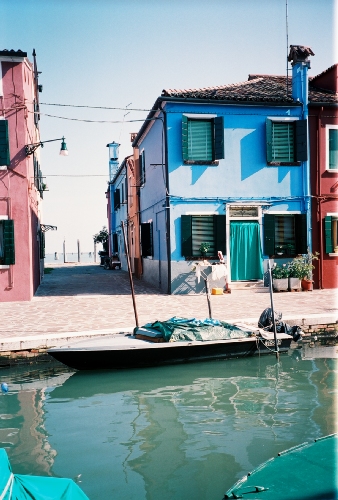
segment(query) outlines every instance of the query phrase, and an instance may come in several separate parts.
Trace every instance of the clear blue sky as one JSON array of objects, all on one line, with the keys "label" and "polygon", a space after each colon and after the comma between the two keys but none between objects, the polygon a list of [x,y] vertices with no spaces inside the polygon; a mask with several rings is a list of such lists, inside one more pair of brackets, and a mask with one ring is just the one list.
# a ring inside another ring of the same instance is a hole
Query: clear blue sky
[{"label": "clear blue sky", "polygon": [[[38,66],[43,92],[40,96],[41,103],[48,103],[116,107],[149,109],[164,88],[192,88],[227,84],[246,80],[249,73],[286,74],[286,0],[6,0],[0,0],[0,49],[20,49],[27,52],[31,60],[32,48],[36,49]],[[47,232],[46,249],[48,253],[62,250],[62,241],[66,239],[67,251],[76,251],[76,240],[80,239],[82,252],[94,250],[92,236],[107,224],[105,194],[108,178],[108,151],[105,144],[114,140],[121,143],[120,159],[131,153],[130,132],[137,132],[142,123],[89,123],[49,117],[45,114],[82,120],[122,121],[126,111],[82,109],[41,105],[42,114],[40,124],[41,140],[47,140],[65,136],[69,151],[69,157],[59,157],[59,142],[48,144],[41,152],[42,170],[50,190],[44,197],[44,223],[58,226],[58,232]],[[311,60],[310,75],[315,75],[337,62],[337,42],[334,38],[334,29],[337,33],[337,0],[288,0],[289,28],[289,44],[310,45],[316,55]],[[134,120],[146,118],[146,112],[131,111],[124,120]]]}]

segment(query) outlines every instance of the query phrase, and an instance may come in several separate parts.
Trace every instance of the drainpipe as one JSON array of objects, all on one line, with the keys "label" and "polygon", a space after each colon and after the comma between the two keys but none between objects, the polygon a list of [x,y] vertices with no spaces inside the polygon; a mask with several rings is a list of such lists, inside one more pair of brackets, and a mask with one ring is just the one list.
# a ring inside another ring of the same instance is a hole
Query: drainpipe
[{"label": "drainpipe", "polygon": [[321,128],[323,107],[321,107],[317,119],[317,173],[317,204],[319,215],[319,243],[320,247],[319,266],[319,271],[318,275],[319,279],[319,289],[323,289],[323,234],[322,211],[322,201],[321,194],[322,196],[321,181]]}]

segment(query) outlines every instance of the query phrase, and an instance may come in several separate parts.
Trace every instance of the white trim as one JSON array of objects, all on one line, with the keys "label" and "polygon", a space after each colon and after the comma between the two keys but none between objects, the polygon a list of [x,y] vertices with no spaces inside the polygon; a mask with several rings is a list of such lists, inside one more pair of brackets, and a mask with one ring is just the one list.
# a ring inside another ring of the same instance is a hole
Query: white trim
[{"label": "white trim", "polygon": [[333,216],[337,217],[338,216],[338,212],[336,213],[327,213],[326,216]]},{"label": "white trim", "polygon": [[8,265],[0,265],[0,269],[8,269],[11,267]]},{"label": "white trim", "polygon": [[329,253],[328,255],[331,257],[338,257],[338,253]]},{"label": "white trim", "polygon": [[338,173],[338,167],[334,169],[330,169],[329,166],[329,130],[332,129],[338,130],[338,125],[332,124],[327,124],[325,127],[325,132],[326,136],[325,141],[325,171],[327,172]]},{"label": "white trim", "polygon": [[288,122],[292,122],[296,121],[300,119],[299,117],[284,117],[268,116],[267,119],[274,122],[284,122],[282,121]]},{"label": "white trim", "polygon": [[182,116],[186,116],[188,118],[204,119],[215,118],[219,115],[216,114],[203,114],[195,113],[197,114],[189,113],[182,113]]},{"label": "white trim", "polygon": [[6,215],[0,215],[0,220],[8,220],[8,216]]},{"label": "white trim", "polygon": [[196,212],[194,211],[192,212],[185,212],[184,216],[185,215],[219,215],[219,213],[214,211],[200,211]]},{"label": "white trim", "polygon": [[267,211],[266,210],[265,214],[278,215],[284,215],[282,216],[289,215],[294,215],[303,213],[300,211],[269,211],[271,210]]}]

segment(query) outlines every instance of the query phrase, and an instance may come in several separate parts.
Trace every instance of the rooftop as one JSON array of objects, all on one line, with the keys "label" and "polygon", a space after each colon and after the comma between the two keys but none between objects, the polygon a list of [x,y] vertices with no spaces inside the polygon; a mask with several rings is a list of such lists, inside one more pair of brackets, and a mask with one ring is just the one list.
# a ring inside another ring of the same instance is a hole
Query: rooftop
[{"label": "rooftop", "polygon": [[0,51],[0,57],[4,57],[2,56],[9,57],[27,57],[27,52],[24,52],[19,49],[17,50],[10,49],[12,50],[9,50],[5,49]]}]

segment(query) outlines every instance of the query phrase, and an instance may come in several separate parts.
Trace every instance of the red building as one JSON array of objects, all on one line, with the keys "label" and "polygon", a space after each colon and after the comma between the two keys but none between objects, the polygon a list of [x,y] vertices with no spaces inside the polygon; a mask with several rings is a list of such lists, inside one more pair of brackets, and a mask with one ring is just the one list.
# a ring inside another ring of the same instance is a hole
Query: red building
[{"label": "red building", "polygon": [[337,91],[338,65],[335,64],[318,75],[309,79],[309,127],[310,161],[312,205],[312,234],[313,252],[320,252],[319,261],[315,263],[314,284],[315,288],[337,288],[338,278],[338,233],[337,229],[338,219],[338,101]]},{"label": "red building", "polygon": [[28,150],[29,145],[40,144],[39,126],[38,75],[35,60],[35,52],[33,64],[28,60],[26,51],[2,50],[0,54],[0,302],[31,300],[40,282],[43,274],[44,236],[40,223],[42,198],[44,189],[39,163],[39,151]]}]

